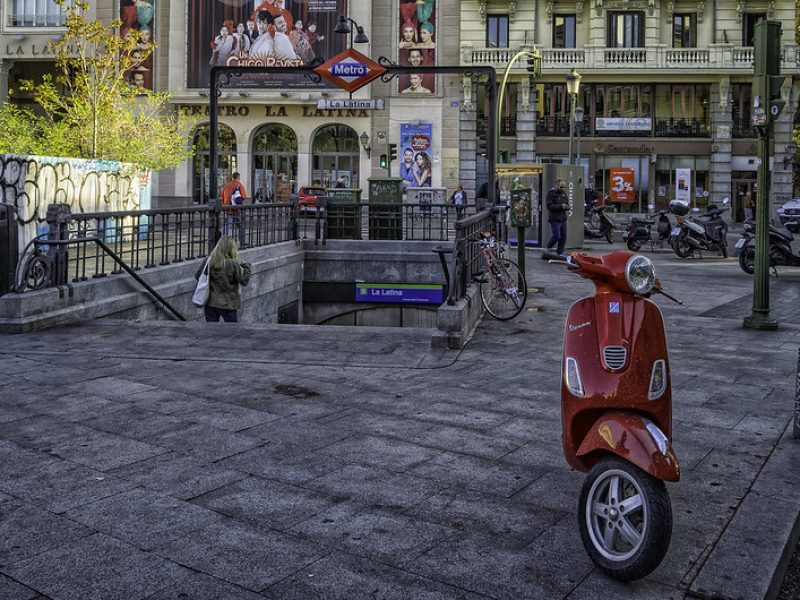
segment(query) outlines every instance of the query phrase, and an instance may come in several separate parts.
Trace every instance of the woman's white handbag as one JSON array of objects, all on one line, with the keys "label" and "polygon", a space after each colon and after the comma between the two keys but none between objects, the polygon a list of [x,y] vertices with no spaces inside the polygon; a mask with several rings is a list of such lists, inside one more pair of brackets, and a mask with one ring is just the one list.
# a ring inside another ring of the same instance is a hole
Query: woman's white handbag
[{"label": "woman's white handbag", "polygon": [[209,279],[210,257],[209,257],[206,262],[200,275],[192,299],[193,304],[198,307],[203,307],[207,304],[210,294]]}]

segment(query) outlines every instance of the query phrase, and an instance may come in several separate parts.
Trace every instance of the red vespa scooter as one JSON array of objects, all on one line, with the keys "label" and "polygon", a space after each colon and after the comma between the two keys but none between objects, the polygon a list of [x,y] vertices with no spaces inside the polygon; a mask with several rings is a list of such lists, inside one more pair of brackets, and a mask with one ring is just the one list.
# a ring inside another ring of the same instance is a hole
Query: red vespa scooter
[{"label": "red vespa scooter", "polygon": [[662,291],[651,259],[628,251],[617,251],[601,257],[578,252],[566,257],[544,251],[542,258],[564,263],[568,269],[595,282],[595,294],[576,301],[568,311],[563,348],[562,377],[562,428],[564,456],[573,468],[588,473],[581,491],[579,503],[579,527],[585,549],[597,566],[611,577],[624,581],[639,579],[653,571],[661,563],[670,543],[672,523],[671,504],[663,481],[679,481],[680,469],[671,444],[671,390],[666,336],[660,308],[648,298],[657,292],[680,304],[679,300]]}]

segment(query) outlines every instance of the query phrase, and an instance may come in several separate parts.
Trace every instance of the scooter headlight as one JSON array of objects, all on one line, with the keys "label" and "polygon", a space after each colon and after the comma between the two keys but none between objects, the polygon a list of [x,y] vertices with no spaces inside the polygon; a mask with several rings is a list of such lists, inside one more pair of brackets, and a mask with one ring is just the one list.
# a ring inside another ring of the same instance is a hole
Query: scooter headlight
[{"label": "scooter headlight", "polygon": [[584,396],[584,391],[581,380],[576,359],[572,357],[567,357],[565,361],[565,371],[564,375],[567,387],[571,394],[575,396],[582,397]]},{"label": "scooter headlight", "polygon": [[648,400],[654,400],[659,398],[665,392],[667,380],[666,369],[666,363],[663,359],[659,359],[654,362],[652,370],[648,395]]},{"label": "scooter headlight", "polygon": [[651,291],[655,284],[656,278],[654,265],[650,259],[641,255],[635,255],[629,259],[626,265],[625,274],[627,283],[632,291],[636,294],[645,294]]}]

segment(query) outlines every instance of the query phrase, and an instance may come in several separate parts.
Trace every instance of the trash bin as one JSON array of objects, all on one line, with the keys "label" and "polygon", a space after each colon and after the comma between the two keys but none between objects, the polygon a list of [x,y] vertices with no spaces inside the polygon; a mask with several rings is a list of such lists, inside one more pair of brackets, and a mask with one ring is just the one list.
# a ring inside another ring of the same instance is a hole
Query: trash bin
[{"label": "trash bin", "polygon": [[18,232],[16,220],[16,212],[14,207],[6,204],[0,204],[0,296],[11,291],[15,283],[15,277],[18,260],[19,249],[18,246]]},{"label": "trash bin", "polygon": [[361,188],[330,188],[326,190],[327,196],[327,205],[325,219],[328,239],[362,239],[361,230]]},{"label": "trash bin", "polygon": [[403,240],[403,232],[402,178],[388,177],[370,177],[369,182],[369,240]]}]

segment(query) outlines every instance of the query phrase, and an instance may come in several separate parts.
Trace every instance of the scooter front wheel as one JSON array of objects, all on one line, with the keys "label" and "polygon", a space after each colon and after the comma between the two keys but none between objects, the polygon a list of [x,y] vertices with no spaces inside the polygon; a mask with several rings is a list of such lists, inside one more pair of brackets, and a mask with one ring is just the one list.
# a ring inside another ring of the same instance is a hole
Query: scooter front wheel
[{"label": "scooter front wheel", "polygon": [[630,251],[637,252],[641,248],[642,244],[641,240],[637,238],[633,237],[629,237],[626,243],[627,247]]},{"label": "scooter front wheel", "polygon": [[693,249],[691,245],[683,237],[679,237],[674,240],[673,245],[673,249],[678,257],[682,258],[686,258],[693,254]]},{"label": "scooter front wheel", "polygon": [[671,505],[664,483],[646,473],[634,465],[614,455],[602,460],[591,469],[582,487],[579,504],[579,526],[584,547],[592,560],[601,570],[613,578],[622,581],[632,581],[646,576],[660,564],[667,551],[671,538],[672,520]]}]

